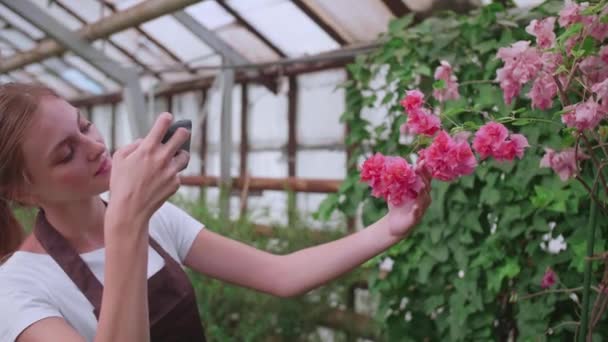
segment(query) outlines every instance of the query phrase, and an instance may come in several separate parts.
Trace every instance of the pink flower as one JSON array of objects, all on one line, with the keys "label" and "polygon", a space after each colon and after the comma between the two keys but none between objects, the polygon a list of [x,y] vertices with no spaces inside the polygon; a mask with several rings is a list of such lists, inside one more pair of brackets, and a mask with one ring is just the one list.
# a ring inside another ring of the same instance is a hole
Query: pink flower
[{"label": "pink flower", "polygon": [[529,46],[530,41],[518,41],[507,48],[503,47],[498,50],[497,57],[501,59],[504,63],[504,67],[497,70],[497,78],[503,91],[504,100],[509,105],[512,100],[519,92],[522,85],[535,78],[535,77],[544,64],[540,54],[537,49]]},{"label": "pink flower", "polygon": [[524,153],[525,148],[529,146],[526,138],[520,134],[512,134],[509,138],[509,133],[506,127],[500,123],[490,122],[480,128],[476,133],[473,143],[473,147],[482,160],[490,156],[499,161],[513,160],[515,157],[522,158]]},{"label": "pink flower", "polygon": [[387,191],[382,183],[382,176],[386,157],[382,153],[377,153],[369,158],[363,163],[360,177],[362,181],[367,182],[372,188],[372,195],[376,197],[386,197]]},{"label": "pink flower", "polygon": [[599,104],[591,99],[587,100],[587,101],[568,106],[563,109],[568,110],[562,116],[562,122],[570,127],[574,127],[580,130],[591,129],[595,128],[603,118],[602,113],[599,109]]},{"label": "pink flower", "polygon": [[[540,167],[551,168],[556,172],[562,181],[566,181],[576,175],[577,171],[577,167],[575,157],[576,152],[574,148],[569,148],[558,153],[549,148],[545,148],[545,154],[540,162]],[[590,158],[579,149],[577,156],[578,161]]]},{"label": "pink flower", "polygon": [[506,140],[499,144],[493,156],[497,161],[511,161],[516,157],[522,159],[524,154],[525,148],[529,147],[528,142],[524,135],[518,134],[512,134],[509,140]]},{"label": "pink flower", "polygon": [[589,17],[588,23],[586,26],[586,30],[590,36],[601,42],[608,36],[608,24],[601,22],[601,16],[594,15],[596,16]]},{"label": "pink flower", "polygon": [[417,89],[413,90],[411,90],[406,92],[406,96],[402,99],[400,103],[404,108],[408,112],[421,107],[424,102],[424,94],[420,91]]},{"label": "pink flower", "polygon": [[536,43],[541,49],[545,49],[553,47],[555,43],[556,37],[554,31],[553,33],[556,17],[548,17],[541,20],[534,19],[530,23],[526,28],[526,32],[536,37]]},{"label": "pink flower", "polygon": [[385,162],[384,169],[381,177],[383,185],[387,192],[386,200],[391,204],[395,206],[400,206],[409,201],[416,199],[420,191],[424,188],[424,184],[413,168],[402,157],[386,157]]},{"label": "pink flower", "polygon": [[597,96],[598,97],[598,101],[601,100],[603,104],[604,103],[608,102],[608,78],[603,81],[595,84],[594,84],[591,89]]},{"label": "pink flower", "polygon": [[556,274],[551,268],[547,268],[547,269],[541,281],[541,287],[544,289],[550,288],[550,287],[554,286],[557,281],[557,276]]},{"label": "pink flower", "polygon": [[477,162],[473,154],[467,141],[463,139],[453,140],[446,131],[441,131],[435,138],[431,145],[425,149],[419,150],[419,162],[423,163],[424,167],[428,169],[432,177],[444,181],[452,181],[458,177],[471,174],[477,165]]},{"label": "pink flower", "polygon": [[559,13],[559,20],[558,20],[560,27],[568,26],[574,23],[580,22],[582,20],[581,11],[585,9],[588,6],[585,4],[578,4],[570,0],[566,0],[566,3],[564,7]]},{"label": "pink flower", "polygon": [[589,86],[598,82],[600,82],[607,78],[608,78],[608,62],[604,61],[608,59],[608,51],[601,50],[599,56],[589,56],[585,58],[580,62],[579,67],[583,75],[585,80]]},{"label": "pink flower", "polygon": [[547,73],[544,73],[534,81],[531,89],[527,96],[532,100],[532,108],[547,109],[552,107],[553,99],[556,95],[558,91],[557,85],[551,75]]},{"label": "pink flower", "polygon": [[385,156],[380,153],[377,153],[366,160],[362,166],[361,177],[361,181],[367,182],[372,188],[372,194],[374,197],[383,198],[392,205],[399,206],[408,201],[415,199],[424,186],[423,182],[414,169],[407,161],[400,157]]},{"label": "pink flower", "polygon": [[604,46],[600,49],[599,54],[600,59],[605,63],[608,64],[608,45]]},{"label": "pink flower", "polygon": [[405,131],[413,133],[431,136],[435,134],[440,128],[441,122],[439,117],[433,114],[427,109],[420,107],[412,110],[408,112],[408,118],[406,123],[402,127],[401,131]]},{"label": "pink flower", "polygon": [[482,160],[494,154],[500,144],[506,140],[508,136],[508,131],[504,125],[494,122],[489,122],[480,128],[476,133],[473,143],[473,147]]},{"label": "pink flower", "polygon": [[445,83],[445,87],[442,89],[436,89],[433,91],[433,95],[438,101],[443,102],[450,99],[455,100],[459,98],[460,96],[458,89],[457,77],[453,74],[453,70],[450,64],[446,61],[441,61],[435,72],[434,77],[437,80],[443,80]]},{"label": "pink flower", "polygon": [[[547,109],[551,107],[553,98],[557,95],[558,87],[553,75],[562,61],[561,54],[546,52],[541,55],[541,59],[543,64],[542,69],[533,83],[530,91],[527,95],[532,101],[532,108]],[[558,76],[563,85],[566,80],[564,75],[560,75]]]}]

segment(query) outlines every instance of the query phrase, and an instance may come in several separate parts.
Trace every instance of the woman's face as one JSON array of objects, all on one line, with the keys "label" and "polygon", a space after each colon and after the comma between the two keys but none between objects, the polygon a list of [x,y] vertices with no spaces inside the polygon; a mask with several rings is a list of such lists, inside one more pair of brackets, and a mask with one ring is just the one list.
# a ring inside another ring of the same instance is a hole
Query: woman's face
[{"label": "woman's face", "polygon": [[28,181],[25,187],[26,201],[32,201],[36,204],[65,202],[83,199],[102,193],[108,189],[111,166],[111,158],[100,133],[77,109],[61,98],[46,96],[41,101],[32,122],[25,132],[25,138],[22,146],[24,154]]}]

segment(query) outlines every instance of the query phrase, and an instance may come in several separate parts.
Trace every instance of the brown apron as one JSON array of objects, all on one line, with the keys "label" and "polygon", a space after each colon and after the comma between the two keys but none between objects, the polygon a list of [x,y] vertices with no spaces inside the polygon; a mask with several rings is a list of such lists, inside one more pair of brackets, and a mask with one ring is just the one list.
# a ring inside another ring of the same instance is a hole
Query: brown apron
[{"label": "brown apron", "polygon": [[[148,280],[148,291],[150,330],[151,341],[205,341],[204,331],[198,310],[194,289],[182,267],[150,236],[150,245],[164,260],[165,265]],[[83,260],[63,236],[50,225],[41,209],[36,219],[34,234],[47,252],[62,268],[94,307],[94,314],[99,320],[103,287]]]}]

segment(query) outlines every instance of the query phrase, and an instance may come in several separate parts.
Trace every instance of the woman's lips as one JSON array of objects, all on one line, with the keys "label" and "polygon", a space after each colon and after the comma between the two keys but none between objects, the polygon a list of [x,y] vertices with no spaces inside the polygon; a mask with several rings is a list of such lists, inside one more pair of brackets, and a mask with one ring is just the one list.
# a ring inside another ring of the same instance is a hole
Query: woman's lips
[{"label": "woman's lips", "polygon": [[95,176],[102,175],[100,174],[105,174],[110,168],[110,164],[111,166],[109,159],[106,157],[105,156],[95,174]]}]

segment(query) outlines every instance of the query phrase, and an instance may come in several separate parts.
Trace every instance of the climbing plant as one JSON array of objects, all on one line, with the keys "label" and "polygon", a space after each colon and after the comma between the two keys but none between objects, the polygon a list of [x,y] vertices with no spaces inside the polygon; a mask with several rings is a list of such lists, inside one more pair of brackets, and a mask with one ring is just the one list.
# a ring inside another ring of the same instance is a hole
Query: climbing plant
[{"label": "climbing plant", "polygon": [[[370,280],[370,290],[382,296],[378,314],[388,340],[506,340],[539,341],[584,338],[582,331],[592,331],[596,339],[608,328],[604,314],[606,303],[603,255],[588,255],[606,250],[604,221],[592,219],[606,208],[606,190],[602,178],[607,127],[602,125],[608,103],[607,85],[608,53],[605,42],[608,32],[606,0],[583,5],[552,0],[531,10],[507,9],[500,3],[492,3],[466,16],[445,13],[415,24],[411,15],[392,21],[381,45],[375,52],[357,58],[348,68],[350,78],[344,85],[348,105],[341,119],[350,129],[345,141],[351,151],[350,170],[338,193],[327,196],[316,215],[326,219],[336,209],[349,216],[361,214],[365,226],[385,215],[392,193],[376,183],[369,167],[361,172],[362,162],[397,155],[414,164],[423,159],[435,178],[432,184],[433,202],[420,225],[409,237],[370,263],[374,266],[384,260]],[[428,163],[441,135],[467,146],[472,139],[476,165],[450,177]],[[371,121],[373,112],[383,112],[383,121]],[[589,302],[589,311],[582,308]]]}]

